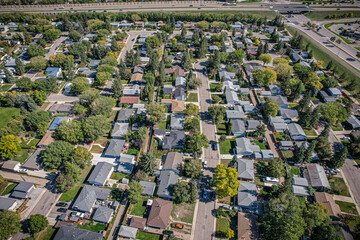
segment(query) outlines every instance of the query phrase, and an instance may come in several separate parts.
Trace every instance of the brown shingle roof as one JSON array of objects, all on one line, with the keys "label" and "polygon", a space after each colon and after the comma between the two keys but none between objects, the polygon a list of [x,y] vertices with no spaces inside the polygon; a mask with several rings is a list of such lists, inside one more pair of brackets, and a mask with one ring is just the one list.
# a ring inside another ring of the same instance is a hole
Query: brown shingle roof
[{"label": "brown shingle roof", "polygon": [[329,210],[327,215],[331,217],[340,217],[341,213],[340,207],[336,204],[332,196],[329,194],[325,192],[315,192],[315,198],[317,202],[325,205],[328,210]]},{"label": "brown shingle roof", "polygon": [[173,68],[169,68],[165,69],[165,73],[169,74],[171,73],[175,73],[176,76],[183,76],[183,77],[185,76],[185,72],[182,68],[178,67],[171,67]]},{"label": "brown shingle roof", "polygon": [[140,98],[138,97],[130,96],[126,96],[128,97],[121,97],[121,99],[120,103],[125,104],[138,104],[140,102]]},{"label": "brown shingle roof", "polygon": [[175,170],[180,171],[183,160],[183,155],[181,153],[175,152],[169,152],[167,155],[164,166],[163,168],[166,169],[170,170],[171,169]]},{"label": "brown shingle roof", "polygon": [[55,141],[54,134],[55,136],[55,131],[48,131],[43,137],[40,141],[37,146],[40,147],[45,147],[49,145],[51,143]]},{"label": "brown shingle roof", "polygon": [[19,163],[19,162],[11,160],[7,160],[9,161],[5,161],[2,166],[2,169],[10,170],[14,170],[15,168]]},{"label": "brown shingle roof", "polygon": [[164,199],[155,198],[147,221],[147,225],[161,228],[165,228],[168,226],[169,220],[171,214],[173,202],[172,201],[162,200]]},{"label": "brown shingle roof", "polygon": [[185,108],[185,101],[177,100],[173,100],[172,103],[172,109],[171,107],[172,112],[183,112]]},{"label": "brown shingle roof", "polygon": [[129,225],[131,227],[139,228],[140,229],[144,229],[146,224],[146,220],[145,218],[137,217],[133,216],[135,217],[132,217],[132,218]]},{"label": "brown shingle roof", "polygon": [[238,240],[246,240],[259,239],[258,232],[257,220],[257,216],[252,214],[246,213],[240,213],[239,211],[238,216]]},{"label": "brown shingle roof", "polygon": [[131,78],[130,81],[131,82],[138,82],[143,81],[142,78],[143,78],[143,74],[139,73],[134,73]]}]

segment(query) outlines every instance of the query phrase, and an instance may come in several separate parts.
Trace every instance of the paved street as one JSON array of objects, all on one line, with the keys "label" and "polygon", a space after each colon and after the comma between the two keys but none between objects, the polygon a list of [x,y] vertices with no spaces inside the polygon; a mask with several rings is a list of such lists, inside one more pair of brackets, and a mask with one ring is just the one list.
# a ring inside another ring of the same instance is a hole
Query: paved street
[{"label": "paved street", "polygon": [[27,181],[32,182],[36,184],[41,186],[45,186],[48,182],[49,180],[41,178],[33,177],[29,176],[25,174],[21,174],[5,171],[0,170],[0,175],[2,176],[6,179],[10,179],[21,182],[22,181]]},{"label": "paved street", "polygon": [[[215,191],[211,189],[210,182],[212,179],[212,173],[214,169],[219,163],[219,155],[218,151],[215,151],[211,147],[204,149],[203,156],[203,160],[208,162],[208,168],[204,170],[203,175],[200,180],[199,188],[201,189],[200,196],[202,196],[204,188],[208,190],[208,199],[199,199],[196,221],[193,226],[195,229],[191,239],[198,240],[211,240],[215,230],[215,217],[214,213],[216,196]],[[199,90],[201,124],[203,133],[206,135],[210,142],[212,141],[216,141],[215,129],[215,125],[211,119],[211,117],[208,112],[208,108],[211,102],[211,96],[209,90],[209,85],[208,78],[202,72],[203,67],[204,69],[206,63],[204,59],[195,64],[195,70],[197,75],[202,81],[202,85]]]}]

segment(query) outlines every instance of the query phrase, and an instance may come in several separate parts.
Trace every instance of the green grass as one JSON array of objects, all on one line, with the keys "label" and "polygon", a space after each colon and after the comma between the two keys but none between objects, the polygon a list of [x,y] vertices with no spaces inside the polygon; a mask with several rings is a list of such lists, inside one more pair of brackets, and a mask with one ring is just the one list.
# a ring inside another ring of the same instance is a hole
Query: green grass
[{"label": "green grass", "polygon": [[226,136],[226,128],[225,123],[220,123],[216,124],[217,133],[220,134],[225,134]]},{"label": "green grass", "polygon": [[290,170],[290,173],[292,176],[295,175],[299,176],[300,175],[300,171],[298,167],[294,166],[292,166]]},{"label": "green grass", "polygon": [[136,235],[136,239],[141,240],[160,240],[160,236],[158,235],[154,235],[152,234],[139,231],[138,231]]},{"label": "green grass", "polygon": [[159,124],[159,129],[166,129],[166,125],[168,125],[166,123],[168,122],[165,121],[161,121]]},{"label": "green grass", "polygon": [[327,19],[328,14],[329,15],[333,15],[335,14],[339,16],[339,14],[351,13],[352,12],[354,14],[353,18],[357,18],[360,17],[360,11],[341,11],[342,12],[336,11],[314,11],[304,14],[305,16],[314,21],[320,21],[329,20],[331,19]]},{"label": "green grass", "polygon": [[26,149],[22,149],[14,158],[13,160],[17,161],[21,163],[24,163],[27,158],[29,157],[28,150]]},{"label": "green grass", "polygon": [[360,160],[359,159],[355,159],[355,161],[360,167]]},{"label": "green grass", "polygon": [[13,184],[9,184],[1,194],[1,196],[4,196],[10,193],[18,184],[19,183],[11,183]]},{"label": "green grass", "polygon": [[341,211],[343,212],[356,214],[357,215],[358,213],[356,209],[356,207],[354,203],[350,203],[336,200],[335,199],[335,203],[339,205]]},{"label": "green grass", "polygon": [[216,237],[220,238],[224,238],[227,231],[230,226],[229,221],[227,219],[223,218],[217,218],[216,221]]},{"label": "green grass", "polygon": [[331,126],[331,129],[334,131],[343,131],[344,130],[341,124],[337,124],[339,125]]},{"label": "green grass", "polygon": [[347,186],[342,178],[332,177],[334,178],[330,178],[329,181],[331,188],[332,193],[335,193],[333,194],[338,195],[350,197],[350,193]]},{"label": "green grass", "polygon": [[91,148],[90,152],[93,153],[102,153],[104,150],[104,148],[101,148],[101,147],[97,145],[93,145]]},{"label": "green grass", "polygon": [[126,178],[130,179],[130,175],[122,173],[117,172],[113,172],[110,177],[111,179],[118,180],[123,180],[121,179]]},{"label": "green grass", "polygon": [[35,147],[38,143],[40,140],[39,138],[34,138],[36,139],[32,139],[29,143],[23,142],[21,144],[21,148],[26,149],[31,149]]},{"label": "green grass", "polygon": [[198,94],[196,93],[190,93],[187,98],[186,101],[187,102],[198,102]]},{"label": "green grass", "polygon": [[0,107],[0,120],[1,118],[0,125],[0,129],[6,127],[7,125],[12,119],[20,114],[20,109],[18,108],[10,108]]},{"label": "green grass", "polygon": [[146,201],[151,198],[150,197],[142,196],[142,200],[135,204],[132,204],[130,212],[131,215],[140,216],[142,217],[143,216],[146,209]]},{"label": "green grass", "polygon": [[293,156],[294,155],[292,151],[281,151],[284,158],[289,159],[291,159]]},{"label": "green grass", "polygon": [[180,204],[174,204],[173,207],[171,215],[173,220],[176,221],[180,221],[192,224],[193,220],[195,205],[195,203],[191,204],[184,203]]},{"label": "green grass", "polygon": [[233,148],[235,147],[236,143],[236,139],[234,138],[232,139],[227,139],[224,141],[220,143],[220,153],[223,154],[232,154],[233,152]]},{"label": "green grass", "polygon": [[225,165],[227,167],[231,161],[231,159],[221,159],[221,164]]},{"label": "green grass", "polygon": [[[353,44],[352,41],[349,40],[337,33],[331,30],[330,27],[336,23],[329,23],[327,24],[324,25],[324,26],[327,30],[331,32],[340,38],[346,43],[349,44]],[[337,24],[341,24],[339,23],[337,23]]]},{"label": "green grass", "polygon": [[317,135],[314,129],[313,128],[311,129],[303,129],[306,135],[309,136],[317,136]]},{"label": "green grass", "polygon": [[210,91],[212,92],[216,92],[216,89],[219,84],[215,83],[211,83],[213,84],[210,84]]},{"label": "green grass", "polygon": [[260,147],[261,150],[266,150],[267,148],[265,144],[257,140],[254,140],[253,142]]},{"label": "green grass", "polygon": [[13,84],[4,84],[1,86],[1,90],[5,92],[9,90]]},{"label": "green grass", "polygon": [[136,155],[140,152],[139,151],[137,148],[130,146],[127,152],[127,154],[133,155],[138,156]]},{"label": "green grass", "polygon": [[306,201],[305,197],[297,196],[298,200],[299,200],[300,204],[302,207],[306,207]]},{"label": "green grass", "polygon": [[294,108],[298,106],[298,103],[289,103],[288,106],[289,104],[289,108]]},{"label": "green grass", "polygon": [[48,226],[45,231],[41,233],[37,239],[42,240],[48,240],[52,239],[54,234],[56,230],[56,229],[51,226]]},{"label": "green grass", "polygon": [[83,229],[94,232],[98,232],[106,229],[106,225],[101,223],[98,223],[94,225],[90,223],[89,224],[79,225],[78,224],[78,228]]}]

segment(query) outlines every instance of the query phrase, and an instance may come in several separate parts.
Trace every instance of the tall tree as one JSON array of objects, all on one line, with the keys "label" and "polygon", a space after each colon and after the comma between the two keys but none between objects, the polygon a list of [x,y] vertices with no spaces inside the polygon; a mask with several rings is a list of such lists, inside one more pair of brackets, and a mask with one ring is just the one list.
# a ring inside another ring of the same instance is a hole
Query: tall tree
[{"label": "tall tree", "polygon": [[341,168],[345,162],[345,161],[347,157],[348,151],[346,146],[345,146],[339,150],[335,152],[334,156],[331,158],[329,163],[330,167],[335,168]]},{"label": "tall tree", "polygon": [[201,154],[202,152],[202,148],[208,148],[209,146],[209,141],[206,136],[198,131],[196,133],[192,135],[187,137],[185,144],[187,151],[194,154]]},{"label": "tall tree", "polygon": [[134,204],[135,204],[141,201],[142,199],[141,195],[143,191],[143,188],[138,181],[132,180],[129,185],[130,189],[129,192],[129,201]]},{"label": "tall tree", "polygon": [[117,74],[112,83],[112,87],[113,95],[114,98],[118,98],[122,96],[123,84],[122,86],[121,78],[120,74]]},{"label": "tall tree", "polygon": [[146,106],[147,112],[147,113],[150,117],[149,121],[150,120],[153,124],[156,124],[163,120],[165,118],[165,114],[166,110],[163,105],[158,104],[158,103],[153,102]]},{"label": "tall tree", "polygon": [[14,212],[7,210],[2,210],[4,211],[0,211],[0,239],[3,240],[9,239],[13,236],[14,236],[20,231],[21,225],[20,223],[21,219],[20,215]]},{"label": "tall tree", "polygon": [[231,197],[234,196],[238,193],[238,189],[240,185],[237,178],[238,178],[238,173],[235,168],[226,167],[222,164],[219,164],[215,169],[213,178],[212,185],[216,186],[216,192],[218,195],[220,199],[229,196]]},{"label": "tall tree", "polygon": [[6,68],[3,69],[5,76],[5,82],[8,83],[12,83],[14,82],[14,78],[10,71]]},{"label": "tall tree", "polygon": [[31,216],[30,217],[28,229],[32,234],[35,234],[43,230],[47,227],[49,223],[46,217],[40,214],[36,214]]},{"label": "tall tree", "polygon": [[22,61],[18,58],[15,58],[16,69],[15,73],[19,76],[20,76],[25,73],[25,66]]},{"label": "tall tree", "polygon": [[12,158],[20,151],[20,143],[18,138],[13,135],[5,135],[7,136],[2,136],[0,140],[0,156],[3,158],[11,159]]},{"label": "tall tree", "polygon": [[142,153],[142,155],[140,157],[140,161],[139,165],[142,170],[146,173],[150,175],[152,175],[155,173],[156,167],[155,156],[151,153]]}]

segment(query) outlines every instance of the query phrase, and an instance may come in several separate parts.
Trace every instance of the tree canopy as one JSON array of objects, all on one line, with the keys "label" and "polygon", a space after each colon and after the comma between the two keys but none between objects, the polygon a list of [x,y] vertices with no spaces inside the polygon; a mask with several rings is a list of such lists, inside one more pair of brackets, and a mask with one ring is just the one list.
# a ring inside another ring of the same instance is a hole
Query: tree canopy
[{"label": "tree canopy", "polygon": [[225,167],[223,164],[219,164],[215,169],[213,178],[212,185],[216,186],[216,192],[218,195],[220,199],[229,196],[231,197],[236,195],[240,186],[239,182],[238,181],[238,173],[236,169],[234,168],[229,167]]}]

